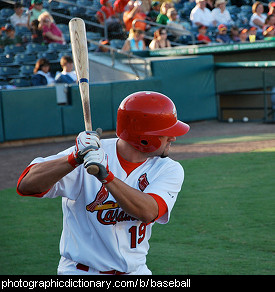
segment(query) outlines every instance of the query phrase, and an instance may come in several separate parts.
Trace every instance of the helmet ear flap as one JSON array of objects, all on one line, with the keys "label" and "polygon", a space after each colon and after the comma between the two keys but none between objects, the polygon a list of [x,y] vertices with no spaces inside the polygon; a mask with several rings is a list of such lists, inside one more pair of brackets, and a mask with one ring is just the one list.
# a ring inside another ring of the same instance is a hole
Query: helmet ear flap
[{"label": "helmet ear flap", "polygon": [[145,152],[152,152],[156,150],[160,147],[161,143],[161,142],[158,136],[148,135],[143,135],[139,136],[139,145],[140,151]]}]

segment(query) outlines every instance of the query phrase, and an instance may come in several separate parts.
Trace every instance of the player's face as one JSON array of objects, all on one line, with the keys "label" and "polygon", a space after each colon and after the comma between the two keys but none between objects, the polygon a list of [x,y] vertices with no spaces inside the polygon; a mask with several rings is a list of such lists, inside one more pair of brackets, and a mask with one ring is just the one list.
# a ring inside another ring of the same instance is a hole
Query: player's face
[{"label": "player's face", "polygon": [[157,152],[156,155],[162,157],[160,158],[164,158],[168,156],[169,154],[171,143],[172,142],[176,141],[176,137],[160,136],[159,138],[161,142],[161,146],[160,147],[156,152]]}]

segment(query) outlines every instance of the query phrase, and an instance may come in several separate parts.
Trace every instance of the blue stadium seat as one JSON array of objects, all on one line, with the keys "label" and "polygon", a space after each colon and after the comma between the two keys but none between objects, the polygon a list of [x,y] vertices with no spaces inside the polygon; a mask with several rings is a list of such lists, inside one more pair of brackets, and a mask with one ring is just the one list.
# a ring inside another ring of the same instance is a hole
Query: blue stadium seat
[{"label": "blue stadium seat", "polygon": [[10,8],[2,8],[0,11],[0,16],[3,18],[7,18],[5,19],[9,18],[13,13],[14,15],[14,10]]},{"label": "blue stadium seat", "polygon": [[27,87],[31,86],[31,81],[27,79],[23,78],[14,78],[16,79],[12,79],[10,82],[10,84],[15,86],[18,87]]},{"label": "blue stadium seat", "polygon": [[111,40],[110,41],[110,46],[117,49],[122,49],[122,48],[124,44],[125,40],[117,39],[113,39]]},{"label": "blue stadium seat", "polygon": [[46,51],[50,52],[63,51],[65,51],[69,49],[69,46],[66,44],[55,43],[51,43],[49,44],[48,45],[48,50]]},{"label": "blue stadium seat", "polygon": [[35,64],[37,60],[37,55],[35,54],[30,54],[23,52],[25,53],[19,53],[14,56],[14,64],[19,64],[17,65],[24,64]]},{"label": "blue stadium seat", "polygon": [[33,73],[34,66],[32,65],[22,65],[20,68],[20,74],[18,74],[22,77],[31,77],[31,76]]},{"label": "blue stadium seat", "polygon": [[8,65],[13,63],[14,59],[13,60],[13,56],[9,55],[5,55],[4,54],[0,55],[0,62],[1,66],[8,66]]},{"label": "blue stadium seat", "polygon": [[26,46],[26,53],[31,54],[36,53],[43,52],[48,50],[48,46],[44,45],[42,45],[34,43],[28,43]]},{"label": "blue stadium seat", "polygon": [[4,47],[4,54],[15,55],[15,54],[20,52],[24,52],[25,50],[24,46],[23,46],[8,45]]},{"label": "blue stadium seat", "polygon": [[37,54],[37,58],[39,59],[41,58],[45,58],[50,61],[59,61],[58,56],[58,52],[54,51],[56,52],[41,52]]},{"label": "blue stadium seat", "polygon": [[19,76],[18,73],[18,68],[6,66],[2,66],[1,68],[0,66],[0,75],[3,79],[8,78],[13,78]]}]

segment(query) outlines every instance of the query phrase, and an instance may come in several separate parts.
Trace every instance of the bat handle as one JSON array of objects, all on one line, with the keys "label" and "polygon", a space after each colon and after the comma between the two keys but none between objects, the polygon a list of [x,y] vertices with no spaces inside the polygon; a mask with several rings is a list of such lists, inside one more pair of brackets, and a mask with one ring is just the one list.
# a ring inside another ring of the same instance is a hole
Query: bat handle
[{"label": "bat handle", "polygon": [[95,175],[99,173],[99,169],[97,165],[89,165],[91,166],[87,167],[87,172],[91,175]]}]

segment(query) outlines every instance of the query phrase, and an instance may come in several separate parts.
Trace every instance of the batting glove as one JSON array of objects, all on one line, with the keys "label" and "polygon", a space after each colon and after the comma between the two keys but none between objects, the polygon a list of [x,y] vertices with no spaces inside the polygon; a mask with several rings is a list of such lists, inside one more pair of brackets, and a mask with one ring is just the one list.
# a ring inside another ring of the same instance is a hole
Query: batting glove
[{"label": "batting glove", "polygon": [[101,147],[100,139],[100,130],[94,131],[86,131],[82,132],[76,137],[76,141],[74,150],[68,157],[68,161],[74,168],[83,163],[83,159],[84,157],[89,151],[97,149]]},{"label": "batting glove", "polygon": [[[108,156],[102,148],[99,148],[93,151],[89,151],[84,157],[84,167],[87,168],[92,165],[96,165],[98,167],[99,171],[98,173],[93,175],[98,179],[98,180],[104,184],[106,184],[110,182],[114,179],[114,177],[113,173],[109,170],[108,163]],[[85,152],[84,148],[83,152]],[[82,151],[81,153],[82,156]]]}]

